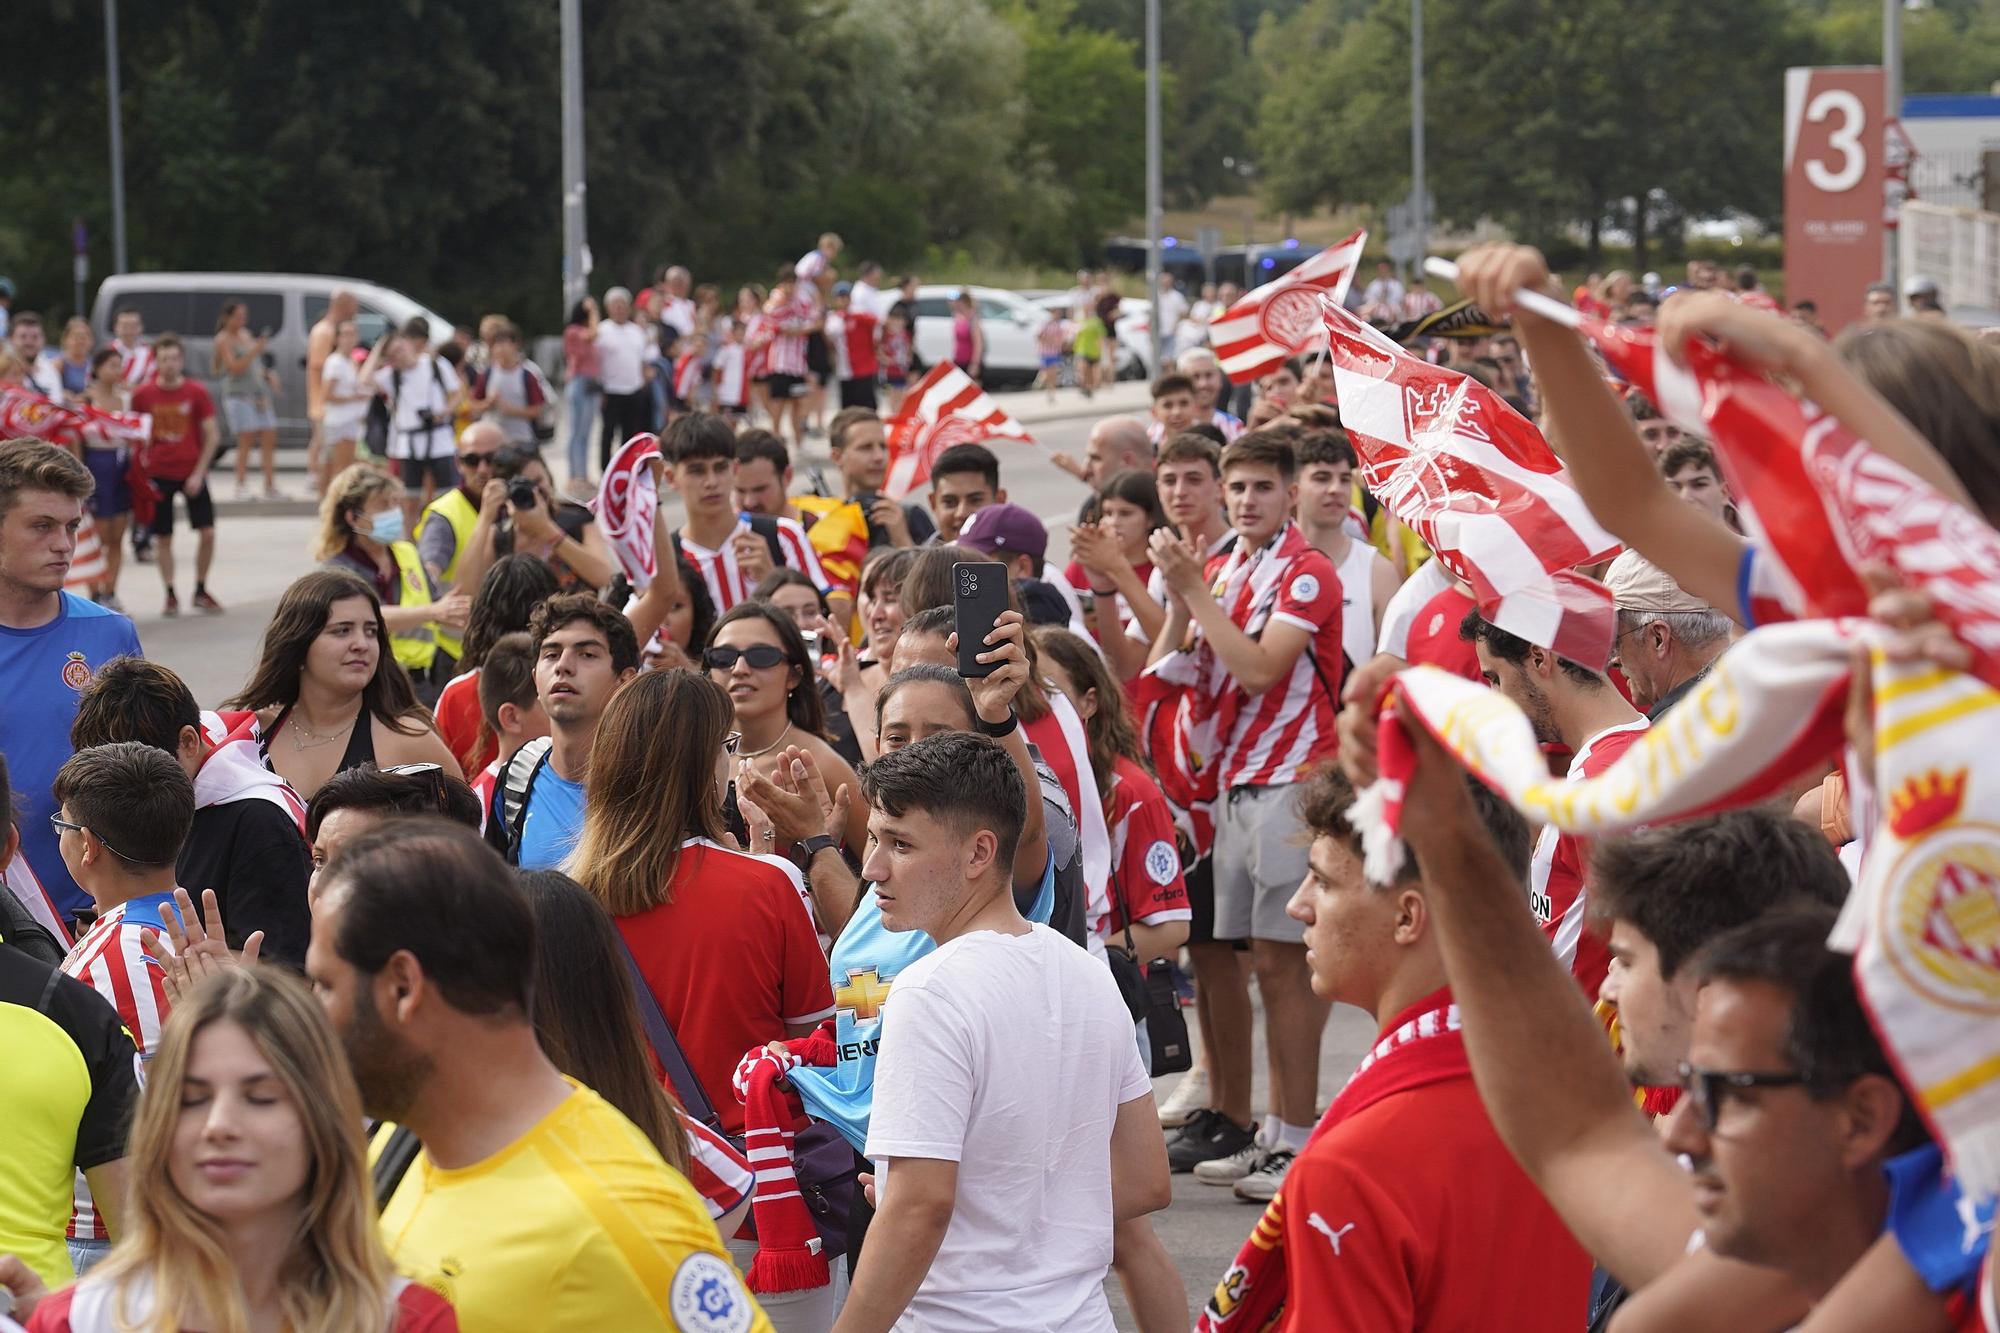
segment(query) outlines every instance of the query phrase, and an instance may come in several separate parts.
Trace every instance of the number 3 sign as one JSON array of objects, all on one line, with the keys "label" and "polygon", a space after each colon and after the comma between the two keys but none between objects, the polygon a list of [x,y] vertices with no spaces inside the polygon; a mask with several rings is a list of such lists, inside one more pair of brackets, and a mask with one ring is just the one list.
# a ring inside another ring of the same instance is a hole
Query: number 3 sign
[{"label": "number 3 sign", "polygon": [[1787,301],[1816,301],[1825,327],[1835,332],[1860,316],[1866,287],[1881,277],[1884,167],[1882,156],[1884,79],[1881,67],[1804,67],[1787,69],[1785,89],[1785,272]]}]

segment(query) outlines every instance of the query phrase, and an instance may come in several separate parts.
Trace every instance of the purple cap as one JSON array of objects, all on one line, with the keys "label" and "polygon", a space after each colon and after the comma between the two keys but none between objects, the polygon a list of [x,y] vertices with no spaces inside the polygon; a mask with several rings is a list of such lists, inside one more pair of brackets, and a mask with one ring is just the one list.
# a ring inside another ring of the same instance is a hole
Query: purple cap
[{"label": "purple cap", "polygon": [[958,544],[989,554],[1026,554],[1039,559],[1046,555],[1048,536],[1044,524],[1026,508],[1012,503],[998,503],[978,510],[965,522],[958,539]]}]

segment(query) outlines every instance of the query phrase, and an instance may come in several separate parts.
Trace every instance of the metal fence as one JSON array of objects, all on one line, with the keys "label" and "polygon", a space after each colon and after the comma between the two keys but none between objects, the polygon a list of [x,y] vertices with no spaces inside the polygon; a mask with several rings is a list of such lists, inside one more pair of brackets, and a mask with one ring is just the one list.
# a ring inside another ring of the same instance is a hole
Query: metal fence
[{"label": "metal fence", "polygon": [[1922,198],[1905,204],[1900,213],[1899,286],[1920,275],[1936,281],[1946,310],[1983,324],[2000,320],[2000,213],[1941,205]]},{"label": "metal fence", "polygon": [[1991,208],[1995,205],[1994,191],[2000,182],[1992,179],[2000,153],[1989,148],[1921,155],[1910,167],[1910,185],[1915,198],[1926,203],[1965,208]]}]

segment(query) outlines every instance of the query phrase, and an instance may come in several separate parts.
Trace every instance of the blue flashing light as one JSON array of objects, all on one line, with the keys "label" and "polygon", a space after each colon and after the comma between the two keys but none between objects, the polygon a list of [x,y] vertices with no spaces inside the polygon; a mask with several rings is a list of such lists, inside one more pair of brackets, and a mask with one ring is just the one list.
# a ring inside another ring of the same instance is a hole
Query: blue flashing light
[{"label": "blue flashing light", "polygon": [[1284,249],[1292,250],[1299,248],[1299,241],[1295,238],[1287,238],[1284,242]]},{"label": "blue flashing light", "polygon": [[1177,238],[1170,236],[1165,236],[1162,241],[1163,248],[1175,248],[1178,244]]},{"label": "blue flashing light", "polygon": [[1270,257],[1265,257],[1258,262],[1261,269],[1268,270],[1275,268],[1275,259]]}]

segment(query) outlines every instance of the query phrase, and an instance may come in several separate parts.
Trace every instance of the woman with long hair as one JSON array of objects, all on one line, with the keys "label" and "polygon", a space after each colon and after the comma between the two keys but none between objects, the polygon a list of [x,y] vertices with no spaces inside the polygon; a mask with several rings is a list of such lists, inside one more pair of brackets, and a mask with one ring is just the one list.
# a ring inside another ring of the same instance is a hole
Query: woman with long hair
[{"label": "woman with long hair", "polygon": [[717,613],[705,579],[691,561],[682,556],[676,559],[679,579],[657,581],[654,587],[663,587],[663,617],[658,632],[642,647],[642,660],[646,670],[681,668],[698,670],[700,652],[713,628]]},{"label": "woman with long hair", "polygon": [[[92,599],[115,611],[124,611],[116,596],[122,566],[123,548],[133,503],[130,479],[131,447],[125,439],[113,439],[96,429],[86,429],[82,438],[82,457],[97,484],[90,499],[90,512],[102,546],[106,574],[93,586]],[[107,412],[125,411],[124,357],[114,342],[92,353],[82,398],[85,405]]]},{"label": "woman with long hair", "polygon": [[329,568],[347,572],[371,583],[378,597],[396,661],[417,681],[428,677],[437,655],[435,626],[464,627],[469,599],[453,590],[440,597],[404,527],[401,486],[384,472],[365,464],[352,464],[329,483],[319,505],[319,527],[311,554]]},{"label": "woman with long hair", "polygon": [[531,555],[515,553],[503,557],[486,570],[464,620],[463,650],[457,662],[461,672],[442,687],[433,710],[436,730],[458,760],[464,773],[478,774],[498,756],[498,742],[485,723],[479,700],[478,679],[487,653],[503,635],[527,630],[529,616],[536,605],[559,591],[557,578],[547,563]]},{"label": "woman with long hair", "polygon": [[463,770],[433,728],[407,673],[385,649],[389,633],[374,586],[347,572],[321,569],[297,579],[284,593],[263,638],[259,662],[245,686],[224,708],[257,711],[265,763],[308,800],[333,773],[370,761],[386,768],[413,763],[435,763],[462,780]]},{"label": "woman with long hair", "polygon": [[65,325],[59,343],[59,352],[55,364],[65,396],[72,402],[84,401],[91,373],[95,336],[88,319],[73,316]]},{"label": "woman with long hair", "polygon": [[280,385],[275,371],[266,360],[270,331],[254,336],[248,331],[248,305],[241,301],[229,301],[218,312],[211,354],[211,373],[216,379],[236,451],[235,472],[235,499],[249,499],[248,472],[251,447],[258,449],[266,500],[284,499],[275,481],[276,418],[272,403]]},{"label": "woman with long hair", "polygon": [[1032,633],[1045,679],[1071,702],[1083,719],[1093,769],[1112,846],[1110,890],[1087,923],[1093,935],[1106,945],[1123,947],[1129,930],[1132,952],[1142,965],[1155,957],[1175,957],[1187,938],[1191,916],[1178,835],[1169,804],[1160,792],[1143,751],[1124,695],[1097,649],[1061,626],[1040,626]]},{"label": "woman with long hair", "polygon": [[184,994],[166,1022],[131,1129],[125,1233],[108,1258],[74,1286],[39,1301],[28,1326],[36,1333],[169,1333],[190,1328],[216,1333],[442,1333],[459,1325],[443,1296],[395,1276],[379,1237],[366,1163],[360,1097],[339,1042],[320,1005],[302,982],[283,969],[255,966],[228,969]]},{"label": "woman with long hair", "polygon": [[360,363],[354,355],[359,343],[359,325],[350,318],[336,325],[334,344],[321,369],[323,411],[320,431],[327,451],[315,481],[322,487],[354,462],[364,434],[369,401],[374,397],[374,379],[389,340],[380,338]]},{"label": "woman with long hair", "polygon": [[1168,526],[1152,472],[1131,468],[1115,474],[1096,494],[1094,521],[1072,530],[1072,546],[1075,556],[1063,573],[1072,588],[1089,588],[1096,599],[1113,603],[1117,610],[1117,628],[1121,630],[1131,621],[1130,596],[1143,593],[1153,568],[1148,542],[1152,531]]},{"label": "woman with long hair", "polygon": [[594,1090],[635,1124],[668,1162],[702,1193],[710,1216],[724,1237],[732,1236],[748,1213],[753,1178],[746,1159],[729,1141],[690,1116],[654,1070],[634,988],[615,925],[600,904],[568,876],[553,870],[524,871],[518,876],[535,916],[536,954],[533,1021],[540,1046],[557,1069]]},{"label": "woman with long hair", "polygon": [[587,480],[589,476],[589,445],[601,392],[598,357],[595,341],[599,317],[594,297],[585,295],[572,307],[563,332],[564,369],[564,396],[566,408],[569,475],[573,480]]},{"label": "woman with long hair", "polygon": [[776,421],[769,395],[769,352],[776,325],[764,311],[768,293],[765,288],[757,284],[749,284],[739,289],[733,314],[744,348],[746,382],[749,387],[750,420],[754,422],[767,417],[775,427]]},{"label": "woman with long hair", "polygon": [[[734,728],[741,736],[736,758],[774,781],[790,746],[809,754],[833,791],[845,784],[852,793],[860,790],[854,769],[834,751],[826,736],[825,705],[818,688],[816,666],[793,619],[768,602],[753,600],[738,604],[718,621],[705,649],[703,662],[711,680],[726,691],[733,710]],[[864,802],[850,802],[845,845],[859,849],[866,835],[867,812]],[[752,849],[789,855],[789,843]]]},{"label": "woman with long hair", "polygon": [[760,581],[752,596],[768,603],[791,618],[805,642],[809,658],[818,665],[816,685],[827,713],[823,732],[836,753],[857,769],[864,759],[836,682],[839,655],[846,642],[842,627],[835,625],[826,593],[804,572],[790,567],[775,568]]},{"label": "woman with long hair", "polygon": [[911,547],[882,547],[869,553],[859,575],[856,614],[865,637],[858,652],[842,638],[835,673],[835,680],[865,757],[872,758],[875,727],[875,696],[889,676],[889,663],[905,617],[901,604],[902,583],[920,553]]},{"label": "woman with long hair", "polygon": [[592,746],[583,828],[569,865],[570,873],[609,911],[727,1133],[741,1133],[744,1115],[730,1084],[743,1052],[772,1040],[804,1035],[833,1010],[831,990],[797,869],[776,857],[747,855],[727,845],[722,813],[735,737],[729,697],[704,675],[677,669],[641,673],[612,697]]}]

